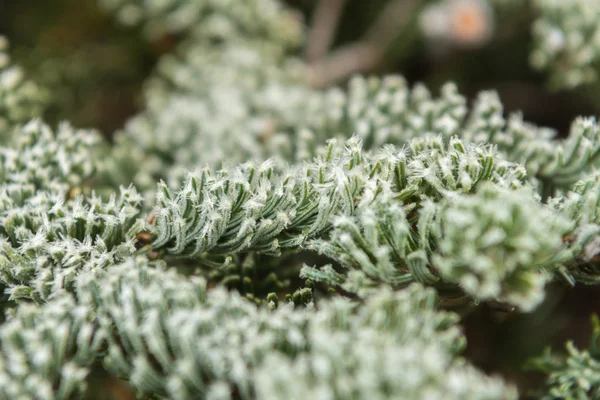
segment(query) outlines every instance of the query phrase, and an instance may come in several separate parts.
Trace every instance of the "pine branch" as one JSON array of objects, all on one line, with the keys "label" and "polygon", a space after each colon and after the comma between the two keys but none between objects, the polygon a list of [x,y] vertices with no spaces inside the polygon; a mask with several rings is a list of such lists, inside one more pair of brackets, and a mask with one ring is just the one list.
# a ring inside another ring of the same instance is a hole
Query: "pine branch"
[{"label": "pine branch", "polygon": [[[495,92],[482,92],[469,112],[467,102],[452,83],[445,85],[437,99],[422,84],[409,89],[402,77],[390,76],[380,80],[357,77],[351,81],[347,93],[337,88],[315,93],[302,88],[301,81],[283,77],[270,84],[245,80],[249,73],[243,66],[235,67],[230,63],[219,64],[218,71],[230,70],[231,74],[214,75],[199,66],[193,68],[194,73],[175,66],[170,76],[178,76],[174,71],[181,71],[181,76],[199,76],[197,85],[189,79],[180,78],[173,95],[168,95],[168,90],[154,91],[155,111],[132,120],[127,130],[128,138],[120,142],[126,160],[137,154],[135,164],[145,168],[136,168],[136,184],[143,188],[150,188],[155,180],[164,178],[170,188],[183,178],[184,169],[206,164],[220,167],[224,156],[233,164],[247,160],[263,160],[270,155],[288,160],[310,160],[324,141],[335,136],[343,140],[353,133],[361,137],[367,149],[375,149],[390,143],[402,146],[412,139],[428,133],[441,134],[446,142],[454,135],[476,143],[494,144],[506,159],[524,164],[528,175],[544,198],[555,195],[557,190],[569,188],[596,168],[598,164],[598,127],[594,119],[579,119],[574,122],[569,137],[564,140],[556,140],[554,131],[524,122],[518,113],[504,117],[502,104]],[[203,77],[226,84],[210,94],[203,88],[210,87]],[[226,83],[229,75],[249,85],[234,89]],[[241,131],[248,132],[238,140],[231,140],[233,134]],[[185,97],[176,95],[188,84]],[[213,121],[207,129],[206,120]]]},{"label": "pine branch", "polygon": [[[362,273],[367,286],[381,282],[397,287],[416,281],[437,285],[456,284],[478,300],[499,300],[529,311],[543,299],[543,286],[550,276],[545,272],[562,273],[557,257],[564,252],[563,238],[574,230],[568,217],[541,204],[524,182],[525,172],[519,165],[508,163],[485,147],[468,145],[455,138],[446,146],[442,138],[427,137],[410,141],[410,148],[401,150],[390,147],[375,155],[362,151],[358,142],[353,139],[342,153],[331,143],[325,160],[277,174],[271,164],[259,166],[245,165],[231,172],[222,171],[215,174],[209,170],[190,176],[182,189],[174,193],[162,184],[157,200],[154,249],[172,255],[196,258],[201,262],[214,262],[217,255],[225,265],[234,254],[249,252],[275,253],[281,250],[296,250],[303,247],[324,254],[344,266]],[[349,289],[345,280],[351,278],[336,274],[319,277],[319,271],[304,268],[302,276]],[[540,221],[534,226],[526,222],[533,216]],[[469,231],[471,239],[465,243],[463,238]],[[497,210],[508,207],[510,211],[503,214]],[[477,192],[473,197],[459,195]],[[353,286],[363,292],[367,287]],[[572,252],[571,260],[580,254]]]},{"label": "pine branch", "polygon": [[19,309],[16,317],[3,325],[0,331],[1,350],[0,355],[0,397],[7,399],[23,399],[27,398],[48,399],[68,399],[82,396],[85,388],[85,379],[91,365],[102,351],[104,339],[93,322],[94,313],[91,308],[77,304],[71,296],[62,296],[41,307],[29,304],[22,305]]},{"label": "pine branch", "polygon": [[[438,97],[434,96],[422,83],[410,88],[402,76],[390,75],[382,78],[355,76],[350,80],[347,90],[333,88],[312,94],[297,112],[299,116],[292,131],[294,148],[285,153],[290,159],[297,160],[310,159],[314,154],[314,149],[327,139],[335,137],[346,138],[352,135],[357,135],[362,139],[367,149],[378,149],[387,143],[402,146],[412,139],[429,133],[440,134],[447,138],[459,134],[468,110],[466,99],[458,93],[457,87],[453,84],[444,85]],[[276,154],[286,150],[278,148],[272,151]]]},{"label": "pine branch", "polygon": [[[485,185],[473,194],[444,197],[440,202],[428,200],[420,202],[394,203],[393,194],[381,195],[373,202],[357,208],[354,217],[342,216],[334,220],[333,228],[329,236],[309,242],[308,246],[335,260],[349,271],[337,272],[328,266],[323,269],[304,267],[300,276],[365,295],[371,294],[381,283],[401,288],[414,280],[449,290],[448,284],[459,285],[461,289],[478,300],[497,300],[529,311],[540,303],[544,296],[543,286],[553,275],[572,283],[598,284],[600,275],[598,259],[600,231],[598,215],[598,180],[594,178],[584,182],[580,182],[567,195],[550,200],[549,205],[541,204],[528,187],[510,190],[497,185]],[[531,218],[538,222],[531,225]]]},{"label": "pine branch", "polygon": [[433,251],[432,263],[446,281],[459,283],[466,293],[483,300],[494,299],[520,308],[525,311],[533,310],[544,298],[544,284],[551,277],[548,273],[557,273],[557,265],[553,263],[553,258],[563,247],[562,237],[574,227],[570,220],[535,201],[533,196],[525,190],[507,192],[487,185],[474,196],[456,197],[443,206],[439,216],[439,231],[435,232],[437,249]]}]

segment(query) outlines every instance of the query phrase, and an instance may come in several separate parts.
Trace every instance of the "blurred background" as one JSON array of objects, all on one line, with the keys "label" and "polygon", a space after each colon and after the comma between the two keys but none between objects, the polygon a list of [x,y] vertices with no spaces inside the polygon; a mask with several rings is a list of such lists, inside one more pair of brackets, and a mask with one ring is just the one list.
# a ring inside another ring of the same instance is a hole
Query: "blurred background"
[{"label": "blurred background", "polygon": [[[547,75],[532,68],[530,64],[532,11],[523,1],[520,7],[488,7],[485,0],[473,0],[470,7],[455,11],[450,8],[457,1],[434,1],[418,14],[414,12],[419,0],[286,0],[287,4],[297,10],[308,29],[307,43],[298,55],[313,67],[312,83],[316,87],[343,86],[353,72],[373,74],[399,73],[405,76],[409,83],[423,82],[435,93],[447,80],[456,82],[461,93],[472,99],[479,91],[491,89],[498,91],[507,112],[521,110],[526,120],[556,129],[563,137],[574,118],[580,115],[592,116],[600,113],[600,94],[598,85],[592,84],[567,91],[554,89],[549,85]],[[29,77],[50,91],[52,99],[44,117],[51,124],[67,119],[79,127],[99,128],[108,139],[132,116],[143,109],[143,84],[160,57],[174,50],[183,37],[167,35],[148,41],[139,28],[127,28],[115,23],[114,18],[100,9],[97,0],[0,0],[0,33],[10,40],[12,58],[23,67]],[[600,289],[580,286],[573,290],[557,283],[549,289],[546,302],[532,315],[523,315],[482,306],[465,316],[464,324],[468,340],[467,357],[487,372],[500,374],[519,385],[522,394],[537,386],[540,377],[523,371],[521,367],[528,358],[540,354],[546,344],[561,349],[568,338],[583,348],[589,339],[591,313],[600,311]],[[109,379],[99,369],[92,379],[90,392],[106,393],[97,398],[127,399],[135,397],[122,382]]]},{"label": "blurred background", "polygon": [[[596,114],[600,106],[600,98],[596,85],[580,87],[576,90],[559,92],[548,89],[546,75],[531,68],[528,57],[532,46],[531,30],[532,12],[527,6],[503,10],[469,10],[473,15],[460,16],[453,38],[449,32],[427,28],[444,24],[436,13],[448,16],[449,10],[416,14],[412,5],[419,0],[286,0],[287,4],[300,12],[305,23],[312,29],[303,56],[318,67],[327,56],[339,50],[346,51],[369,38],[378,48],[374,52],[362,53],[352,72],[385,73],[401,73],[410,82],[424,82],[433,91],[449,80],[456,81],[462,94],[472,97],[479,91],[492,88],[498,91],[507,111],[522,110],[526,120],[553,127],[564,134],[575,116]],[[68,119],[78,126],[94,126],[109,135],[142,107],[141,94],[142,84],[160,56],[173,50],[182,39],[174,35],[161,37],[148,42],[139,28],[128,28],[115,23],[113,16],[101,10],[97,0],[0,0],[0,32],[10,39],[12,57],[25,68],[29,76],[52,91],[53,102],[45,117],[52,122]],[[349,76],[346,72],[347,64],[333,64],[317,81],[316,86],[342,85]],[[337,75],[331,71],[337,66],[345,70]],[[486,0],[472,0],[473,5],[484,4]]]}]

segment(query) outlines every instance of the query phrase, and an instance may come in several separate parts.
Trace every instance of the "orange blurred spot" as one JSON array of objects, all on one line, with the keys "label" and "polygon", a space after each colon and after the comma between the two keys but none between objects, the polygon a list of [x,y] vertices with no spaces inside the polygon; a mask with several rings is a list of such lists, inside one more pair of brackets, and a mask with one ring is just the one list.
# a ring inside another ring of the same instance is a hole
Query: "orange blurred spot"
[{"label": "orange blurred spot", "polygon": [[473,2],[473,4],[461,4],[456,6],[456,9],[453,13],[451,21],[452,32],[456,40],[463,43],[476,44],[486,39],[490,28],[490,22],[487,14],[484,9]]}]

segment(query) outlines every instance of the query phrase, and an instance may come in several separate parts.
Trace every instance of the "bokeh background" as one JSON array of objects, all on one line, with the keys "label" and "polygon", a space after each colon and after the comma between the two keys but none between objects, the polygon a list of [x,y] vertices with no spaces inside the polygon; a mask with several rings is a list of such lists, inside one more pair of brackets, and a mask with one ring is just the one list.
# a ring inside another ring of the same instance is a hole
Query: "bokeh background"
[{"label": "bokeh background", "polygon": [[[598,85],[581,86],[573,90],[556,90],[550,86],[546,75],[533,69],[530,64],[532,11],[525,7],[514,13],[507,9],[502,15],[466,14],[457,26],[453,40],[440,40],[436,32],[424,29],[423,16],[412,12],[410,0],[287,0],[288,5],[297,9],[309,32],[308,45],[298,54],[316,67],[315,86],[344,85],[350,75],[343,71],[349,64],[326,64],[332,55],[354,48],[366,38],[375,37],[382,47],[353,60],[357,71],[379,75],[394,73],[403,74],[409,83],[423,82],[435,92],[446,81],[456,81],[460,92],[472,99],[479,91],[491,89],[498,91],[507,112],[521,110],[526,120],[554,128],[564,137],[574,117],[600,115],[600,92]],[[148,42],[139,28],[122,27],[98,7],[97,0],[0,0],[0,33],[10,40],[12,58],[23,67],[30,78],[49,90],[52,99],[44,118],[52,124],[69,119],[75,126],[98,128],[108,140],[133,115],[143,109],[143,84],[160,57],[174,49],[183,38],[171,34]],[[591,313],[600,311],[600,288],[578,286],[574,290],[556,282],[549,290],[545,303],[532,314],[523,315],[482,305],[464,316],[464,325],[468,340],[467,357],[487,372],[500,374],[517,384],[523,394],[538,384],[541,377],[523,370],[522,365],[531,357],[540,354],[546,344],[561,349],[568,338],[583,348],[589,339]],[[91,379],[90,397],[101,399],[135,399],[134,395],[125,384],[107,377],[99,367]],[[436,16],[432,12],[432,25],[435,29]]]}]

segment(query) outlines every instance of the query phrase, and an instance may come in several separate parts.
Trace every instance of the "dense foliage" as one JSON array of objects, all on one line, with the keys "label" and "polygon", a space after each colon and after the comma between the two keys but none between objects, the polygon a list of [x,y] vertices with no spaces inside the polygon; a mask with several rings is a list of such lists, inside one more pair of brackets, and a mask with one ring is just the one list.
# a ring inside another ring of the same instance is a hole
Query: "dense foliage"
[{"label": "dense foliage", "polygon": [[[162,57],[145,87],[145,109],[130,119],[109,144],[94,130],[78,129],[65,122],[54,128],[41,120],[52,93],[27,78],[8,56],[7,39],[0,39],[0,271],[2,322],[0,326],[0,399],[61,399],[85,397],[89,372],[100,363],[107,373],[126,381],[140,397],[184,399],[388,399],[518,399],[517,387],[505,378],[485,374],[462,355],[467,342],[460,323],[465,313],[485,303],[524,314],[541,307],[552,282],[578,287],[600,283],[600,128],[593,117],[577,117],[564,139],[554,130],[525,121],[520,113],[505,114],[499,95],[491,90],[479,94],[471,106],[454,83],[446,83],[437,96],[420,83],[411,87],[402,76],[352,77],[346,87],[314,88],[314,69],[297,56],[306,34],[298,15],[275,0],[100,0],[98,4],[127,26],[138,26],[150,41],[170,34],[182,38],[175,51]],[[572,88],[598,79],[600,5],[582,0],[555,1],[447,0],[427,2],[411,12],[431,41],[449,40],[426,24],[465,10],[484,18],[507,15],[524,7],[534,14],[532,65],[548,71],[551,85]],[[539,395],[549,399],[600,398],[600,329],[596,318],[590,349],[579,350],[570,342],[565,357],[548,351],[527,365],[548,375]],[[455,32],[455,44],[488,40],[491,30]]]}]

